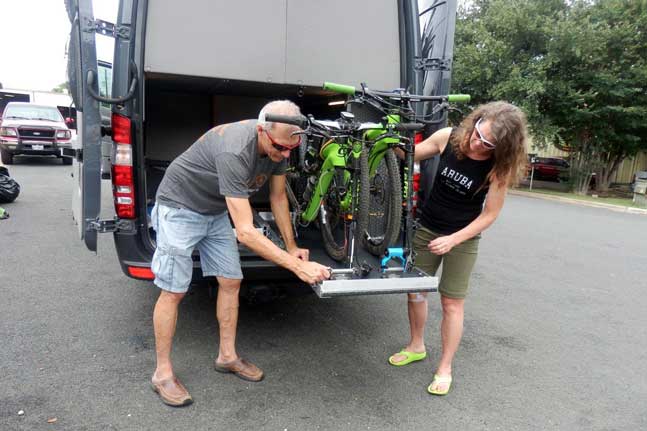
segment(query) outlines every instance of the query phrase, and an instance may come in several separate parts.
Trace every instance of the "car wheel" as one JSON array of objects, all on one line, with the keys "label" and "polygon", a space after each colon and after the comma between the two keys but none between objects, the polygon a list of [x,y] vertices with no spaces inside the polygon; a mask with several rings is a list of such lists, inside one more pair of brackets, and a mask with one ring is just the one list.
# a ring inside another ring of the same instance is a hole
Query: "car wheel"
[{"label": "car wheel", "polygon": [[13,164],[13,154],[6,150],[0,149],[0,156],[2,160],[2,163],[9,165]]},{"label": "car wheel", "polygon": [[73,160],[72,157],[62,157],[61,160],[63,165],[71,165]]}]

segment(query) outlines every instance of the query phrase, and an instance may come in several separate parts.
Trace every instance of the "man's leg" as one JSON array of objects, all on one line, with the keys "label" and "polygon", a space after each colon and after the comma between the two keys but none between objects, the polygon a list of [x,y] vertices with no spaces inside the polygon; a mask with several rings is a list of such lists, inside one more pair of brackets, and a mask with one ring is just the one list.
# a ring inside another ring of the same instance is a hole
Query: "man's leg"
[{"label": "man's leg", "polygon": [[263,371],[253,364],[239,357],[236,351],[235,345],[239,302],[239,293],[241,280],[221,277],[217,277],[219,284],[216,312],[219,325],[220,340],[218,357],[215,362],[215,369],[220,372],[227,373],[233,373],[243,379],[248,381],[257,382],[263,379],[264,375]]},{"label": "man's leg", "polygon": [[153,379],[157,381],[168,379],[174,375],[170,356],[172,345],[172,340],[175,332],[178,313],[178,307],[185,293],[174,293],[163,290],[162,289],[154,310],[153,318],[155,337],[157,366],[154,374]]},{"label": "man's leg", "polygon": [[178,306],[185,293],[174,293],[162,290],[155,307],[153,317],[156,346],[157,366],[155,371],[151,380],[153,390],[158,393],[165,404],[178,407],[187,405],[192,403],[192,398],[188,391],[177,378],[174,373],[170,357],[173,337],[175,332],[178,312]]},{"label": "man's leg", "polygon": [[237,243],[227,212],[214,216],[209,226],[208,235],[197,246],[200,252],[202,269],[205,276],[216,276],[219,285],[216,309],[216,314],[219,324],[220,345],[218,355],[215,362],[215,369],[220,372],[227,373],[233,373],[243,379],[250,381],[260,381],[263,377],[263,373],[259,368],[239,357],[235,347],[239,301],[239,292],[243,276],[241,268]]},{"label": "man's leg", "polygon": [[219,324],[220,342],[217,363],[226,363],[239,359],[235,347],[236,334],[239,302],[239,295],[241,280],[221,277],[217,277],[219,285],[217,298],[216,313]]},{"label": "man's leg", "polygon": [[191,256],[194,246],[204,236],[207,221],[199,214],[187,210],[155,205],[152,216],[157,234],[157,247],[151,263],[151,268],[155,275],[154,283],[160,288],[161,292],[154,309],[153,320],[156,345],[156,353],[157,365],[151,381],[154,389],[160,396],[164,403],[174,406],[182,406],[192,403],[191,396],[175,375],[171,361],[172,342],[176,327],[179,305],[189,287],[192,278],[193,264]]}]

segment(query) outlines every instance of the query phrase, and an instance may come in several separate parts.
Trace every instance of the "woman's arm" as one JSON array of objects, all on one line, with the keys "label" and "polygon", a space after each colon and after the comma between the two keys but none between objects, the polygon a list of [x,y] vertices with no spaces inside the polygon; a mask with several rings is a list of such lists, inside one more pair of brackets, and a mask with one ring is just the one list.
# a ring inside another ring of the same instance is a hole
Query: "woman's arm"
[{"label": "woman's arm", "polygon": [[490,184],[483,211],[477,218],[464,228],[450,235],[439,237],[429,243],[428,247],[431,252],[435,254],[440,255],[447,253],[455,246],[475,236],[488,228],[497,218],[503,206],[508,187],[506,181],[499,181],[495,180]]},{"label": "woman's arm", "polygon": [[425,160],[443,152],[447,144],[452,128],[448,127],[437,131],[427,138],[422,142],[415,146],[414,159],[416,161]]},{"label": "woman's arm", "polygon": [[[414,147],[414,161],[426,160],[442,152],[447,144],[452,129],[448,127],[448,128],[439,129],[423,141]],[[395,148],[394,150],[396,154],[400,159],[404,159],[404,153],[400,148]]]}]

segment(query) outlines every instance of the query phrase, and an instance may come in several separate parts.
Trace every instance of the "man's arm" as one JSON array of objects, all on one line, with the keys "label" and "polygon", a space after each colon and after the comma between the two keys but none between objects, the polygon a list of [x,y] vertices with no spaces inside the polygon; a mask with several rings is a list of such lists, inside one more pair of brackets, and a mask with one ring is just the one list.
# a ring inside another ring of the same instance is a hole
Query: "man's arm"
[{"label": "man's arm", "polygon": [[270,181],[270,202],[273,215],[282,237],[286,245],[287,252],[291,252],[297,248],[297,245],[294,238],[294,234],[289,211],[289,201],[286,192],[286,175],[272,175]]},{"label": "man's arm", "polygon": [[252,210],[247,198],[243,198],[225,197],[228,209],[235,226],[238,240],[253,251],[262,257],[279,265],[293,272],[303,281],[311,284],[322,281],[330,276],[328,269],[321,265],[314,262],[307,262],[299,259],[282,250],[254,228]]}]

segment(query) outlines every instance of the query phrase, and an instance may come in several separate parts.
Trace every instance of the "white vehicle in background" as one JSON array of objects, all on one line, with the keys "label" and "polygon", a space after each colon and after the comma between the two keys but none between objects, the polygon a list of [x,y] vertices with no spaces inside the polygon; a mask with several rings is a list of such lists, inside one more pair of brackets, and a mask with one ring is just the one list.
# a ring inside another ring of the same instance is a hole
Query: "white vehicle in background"
[{"label": "white vehicle in background", "polygon": [[21,155],[55,156],[61,159],[63,164],[72,164],[72,158],[63,155],[63,150],[71,148],[72,134],[57,107],[20,102],[10,102],[6,106],[0,119],[0,153],[3,164],[12,164],[14,156]]}]

